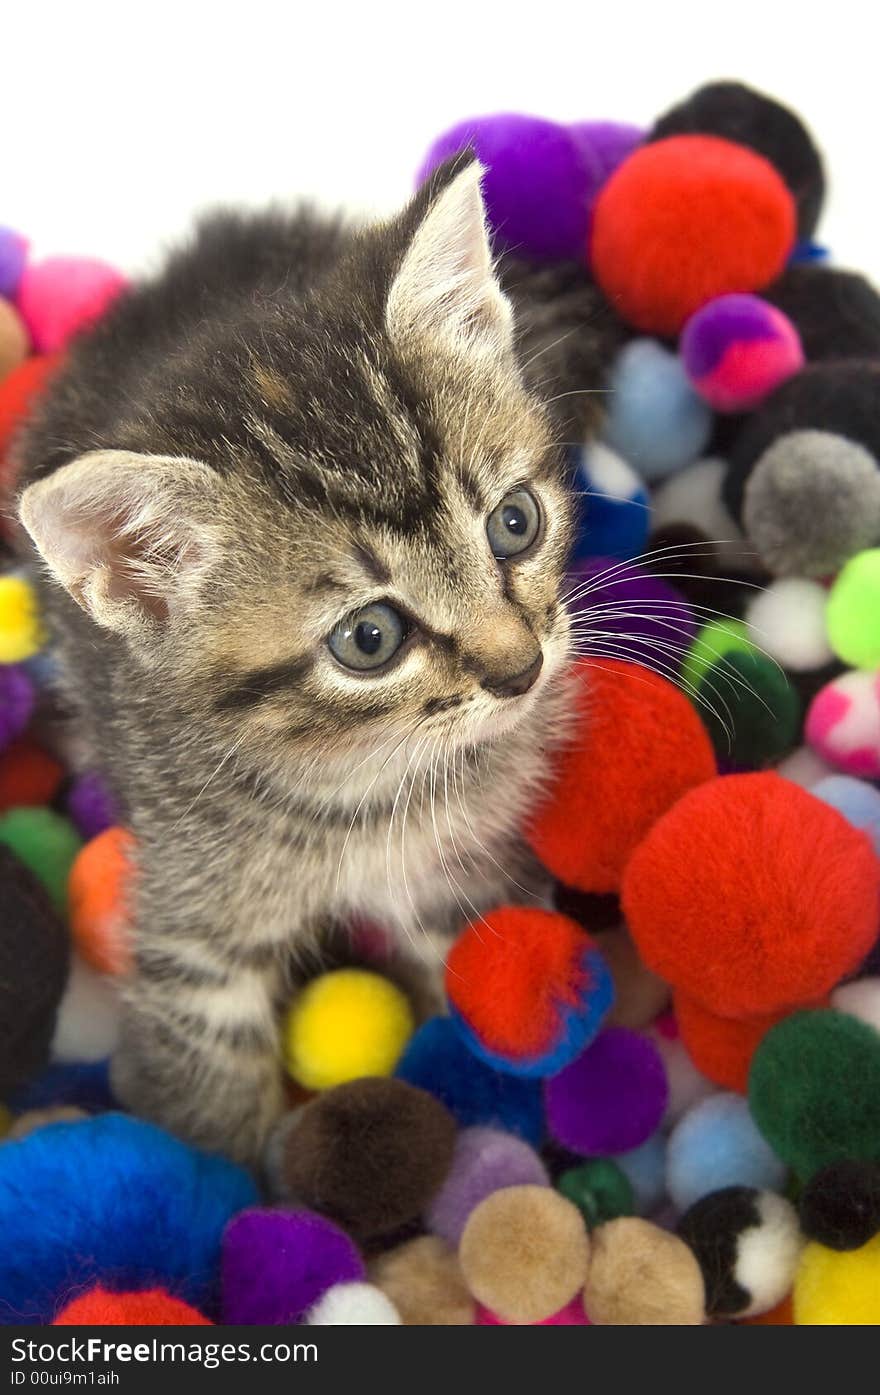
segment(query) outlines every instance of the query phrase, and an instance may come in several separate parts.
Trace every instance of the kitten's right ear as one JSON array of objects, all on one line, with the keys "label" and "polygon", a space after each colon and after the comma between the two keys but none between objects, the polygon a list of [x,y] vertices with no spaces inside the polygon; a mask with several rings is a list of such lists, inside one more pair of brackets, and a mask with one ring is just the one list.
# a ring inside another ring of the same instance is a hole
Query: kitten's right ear
[{"label": "kitten's right ear", "polygon": [[54,577],[99,625],[135,639],[153,637],[195,602],[203,577],[219,552],[216,536],[205,516],[218,484],[217,474],[198,460],[107,450],[87,453],[26,488],[19,502],[19,517]]}]

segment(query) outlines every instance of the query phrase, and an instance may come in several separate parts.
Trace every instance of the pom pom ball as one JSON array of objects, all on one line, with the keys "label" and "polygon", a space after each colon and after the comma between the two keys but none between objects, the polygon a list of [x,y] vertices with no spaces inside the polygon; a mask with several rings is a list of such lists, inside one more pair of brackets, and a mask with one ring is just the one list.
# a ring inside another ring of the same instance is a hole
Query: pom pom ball
[{"label": "pom pom ball", "polygon": [[777,766],[777,773],[806,789],[813,790],[818,783],[833,773],[833,768],[806,745],[802,745]]},{"label": "pom pom ball", "polygon": [[[726,461],[712,456],[697,461],[661,481],[654,491],[652,502],[652,529],[655,534],[666,535],[672,530],[667,550],[659,558],[665,563],[674,561],[676,551],[681,550],[684,571],[695,571],[695,565],[717,562],[726,567],[744,567],[749,563],[748,548],[739,526],[732,517],[722,497],[723,484],[727,469]],[[674,535],[688,529],[692,531],[690,535],[681,537],[682,547]]]},{"label": "pom pom ball", "polygon": [[325,1090],[361,1076],[380,1076],[392,1073],[414,1028],[413,1012],[407,997],[398,987],[380,975],[361,968],[345,968],[326,973],[308,983],[291,1006],[283,1025],[283,1047],[287,1073],[308,1090]]},{"label": "pom pom ball", "polygon": [[829,641],[836,656],[852,668],[873,669],[880,667],[880,548],[874,548],[858,554],[849,560],[837,577],[828,597],[826,615]]},{"label": "pom pom ball", "polygon": [[688,1210],[679,1223],[679,1233],[695,1253],[701,1268],[705,1284],[707,1313],[713,1317],[747,1317],[770,1311],[791,1292],[803,1246],[797,1215],[789,1201],[771,1191],[761,1191],[745,1186],[732,1186],[705,1195]]},{"label": "pom pom ball", "polygon": [[57,760],[29,739],[25,738],[13,743],[0,757],[0,812],[47,804],[53,800],[61,785],[63,778],[63,770]]},{"label": "pom pom ball", "polygon": [[68,1303],[54,1319],[53,1325],[102,1326],[114,1325],[129,1326],[208,1326],[214,1324],[193,1306],[173,1296],[163,1289],[152,1289],[136,1292],[113,1292],[98,1284],[86,1293]]},{"label": "pom pom ball", "polygon": [[609,1027],[576,1060],[545,1083],[545,1094],[548,1128],[553,1137],[571,1151],[586,1156],[610,1156],[637,1148],[658,1128],[666,1108],[668,1092],[664,1067],[657,1048],[648,1037],[617,1027]]},{"label": "pom pom ball", "polygon": [[[630,930],[648,966],[718,1015],[749,1017],[817,1001],[864,958],[877,934],[880,866],[868,839],[808,792],[772,773],[728,776],[691,789],[652,829],[629,861],[622,900]],[[688,849],[687,875],[682,875],[681,850]]]},{"label": "pom pom ball", "polygon": [[721,769],[745,771],[763,769],[775,764],[796,745],[800,733],[801,705],[799,695],[777,663],[762,654],[731,653],[713,664],[701,681],[697,697]]},{"label": "pom pom ball", "polygon": [[618,454],[600,442],[590,442],[575,454],[576,489],[580,499],[580,521],[572,560],[602,556],[618,559],[633,558],[643,551],[647,539],[650,519],[648,493],[639,476]]},{"label": "pom pom ball", "polygon": [[842,775],[830,775],[819,780],[812,788],[813,795],[837,810],[851,826],[866,832],[870,838],[876,852],[880,857],[880,791],[865,781]]},{"label": "pom pom ball", "polygon": [[880,1232],[880,1163],[844,1159],[821,1169],[812,1177],[801,1193],[799,1208],[802,1231],[811,1239],[830,1249],[844,1251],[861,1248]]},{"label": "pom pom ball", "polygon": [[34,686],[25,669],[18,665],[0,665],[0,753],[9,746],[27,727],[33,714],[36,698]]},{"label": "pom pom ball", "polygon": [[805,725],[805,737],[817,755],[834,767],[851,775],[875,780],[880,778],[880,673],[859,672],[844,673],[824,686],[810,704]]},{"label": "pom pom ball", "polygon": [[787,670],[802,672],[818,669],[832,661],[833,655],[828,639],[826,619],[827,591],[817,582],[803,578],[787,577],[777,579],[756,595],[747,608],[746,617],[750,638]]},{"label": "pom pom ball", "polygon": [[118,985],[105,975],[94,970],[75,953],[71,959],[69,978],[59,1006],[51,1050],[53,1060],[61,1062],[102,1062],[110,1056],[118,1044],[120,1030],[121,1008]]},{"label": "pom pom ball", "polygon": [[600,1325],[700,1325],[704,1319],[704,1285],[699,1265],[689,1247],[678,1237],[643,1219],[622,1216],[597,1228],[592,1234],[591,1262],[584,1290],[584,1306],[590,1322]]},{"label": "pom pom ball", "polygon": [[14,575],[0,576],[0,664],[14,664],[30,658],[41,649],[45,641],[45,637],[38,611],[36,599],[32,586],[24,578]]},{"label": "pom pom ball", "polygon": [[64,347],[73,335],[100,317],[125,286],[125,278],[114,268],[98,260],[82,257],[53,257],[25,266],[18,288],[17,303],[38,353],[52,353]]},{"label": "pom pom ball", "polygon": [[693,462],[709,441],[712,429],[712,412],[694,389],[680,358],[653,339],[635,339],[621,349],[612,367],[609,379],[609,397],[604,435],[609,444],[648,481],[657,479]]},{"label": "pom pom ball", "polygon": [[765,292],[766,298],[779,308],[796,326],[808,361],[815,362],[839,359],[860,360],[880,358],[880,295],[864,276],[826,264],[792,263]]},{"label": "pom pom ball", "polygon": [[613,1160],[606,1158],[595,1158],[563,1173],[558,1182],[558,1190],[578,1207],[589,1229],[617,1217],[635,1212],[635,1194],[630,1179]]},{"label": "pom pom ball", "polygon": [[39,397],[56,365],[53,358],[46,356],[31,356],[0,381],[0,506],[0,531],[9,534],[11,530],[6,516],[11,510],[13,475],[11,447],[15,436]]},{"label": "pom pom ball", "polygon": [[723,659],[738,655],[752,656],[756,653],[747,628],[742,622],[731,619],[718,619],[705,624],[698,633],[682,664],[682,679],[687,691],[692,694],[696,694],[700,686],[714,665]]},{"label": "pom pom ball", "polygon": [[74,778],[68,789],[66,797],[66,811],[84,839],[91,840],[119,822],[118,812],[111,794],[101,776],[94,772],[86,772]]},{"label": "pom pom ball", "polygon": [[796,329],[783,313],[757,296],[745,294],[727,294],[697,310],[684,326],[680,348],[685,372],[693,386],[711,407],[720,412],[742,412],[753,410],[778,386],[803,366],[804,354]]},{"label": "pom pom ball", "polygon": [[0,297],[12,299],[17,291],[27,258],[28,240],[15,230],[7,227],[0,227]]},{"label": "pom pom ball", "polygon": [[351,1239],[328,1220],[305,1209],[278,1210],[254,1207],[232,1217],[223,1235],[221,1269],[221,1314],[223,1325],[278,1325],[298,1322],[328,1290],[339,1284],[363,1280],[364,1265]]},{"label": "pom pom ball", "polygon": [[391,1300],[372,1283],[352,1281],[333,1285],[306,1314],[306,1321],[309,1326],[324,1325],[400,1325],[401,1317]]},{"label": "pom pom ball", "polygon": [[72,934],[78,950],[87,963],[100,972],[121,975],[129,968],[131,960],[129,937],[130,913],[125,902],[132,873],[133,836],[121,827],[112,827],[80,848],[71,867],[68,882],[68,908]]},{"label": "pom pom ball", "polygon": [[366,1077],[328,1090],[293,1113],[284,1123],[277,1166],[282,1193],[331,1217],[357,1238],[367,1239],[391,1233],[420,1214],[443,1183],[452,1164],[456,1136],[456,1123],[443,1104],[425,1091],[400,1080]]},{"label": "pom pom ball", "polygon": [[677,1021],[688,1056],[701,1074],[717,1086],[743,1094],[747,1092],[749,1070],[754,1053],[767,1031],[785,1015],[785,1011],[745,1018],[727,1018],[711,1012],[685,993],[677,991],[674,998]]},{"label": "pom pom ball", "polygon": [[687,318],[708,300],[727,292],[756,291],[771,282],[781,271],[793,246],[796,231],[793,199],[779,175],[766,160],[746,148],[712,136],[682,135],[642,146],[614,172],[596,199],[591,238],[591,260],[597,281],[619,313],[635,327],[649,333],[676,335]]},{"label": "pom pom ball", "polygon": [[538,857],[561,880],[586,892],[618,891],[626,861],[653,823],[688,790],[711,778],[716,768],[709,739],[690,703],[671,683],[642,667],[614,660],[593,663],[588,660],[578,663],[575,707],[580,723],[580,739],[563,750],[548,781],[545,801],[532,817],[526,833]]},{"label": "pom pom ball", "polygon": [[0,1215],[6,1240],[0,1260],[0,1321],[16,1324],[49,1323],[69,1295],[109,1276],[123,1289],[162,1285],[172,1294],[208,1313],[214,1302],[222,1230],[232,1215],[255,1202],[255,1184],[244,1171],[223,1158],[195,1150],[147,1122],[117,1114],[107,1114],[86,1121],[56,1124],[0,1148]]},{"label": "pom pom ball", "polygon": [[46,1062],[68,968],[68,942],[66,932],[39,881],[10,851],[0,845],[0,903],[2,907],[2,969],[0,973],[0,1091],[3,1095],[42,1067]]},{"label": "pom pom ball", "polygon": [[655,1212],[665,1200],[666,1139],[659,1131],[638,1148],[614,1158],[614,1164],[628,1181],[632,1190],[635,1211],[641,1215],[648,1215]]},{"label": "pom pom ball", "polygon": [[587,121],[570,124],[568,130],[578,144],[585,147],[592,164],[598,172],[600,186],[633,151],[644,140],[644,129],[625,123],[606,121]]},{"label": "pom pom ball", "polygon": [[492,1125],[523,1138],[536,1146],[542,1141],[544,1129],[541,1089],[538,1081],[495,1071],[472,1054],[450,1017],[435,1017],[423,1024],[409,1041],[396,1071],[397,1077],[422,1088],[437,1097],[449,1110],[462,1128],[474,1125]]},{"label": "pom pom ball", "polygon": [[680,1120],[668,1138],[666,1190],[678,1211],[685,1211],[701,1198],[720,1189],[735,1186],[772,1190],[780,1189],[785,1182],[786,1168],[762,1136],[751,1117],[747,1101],[737,1094],[719,1093],[705,1099],[696,1105]]},{"label": "pom pom ball", "polygon": [[610,973],[598,949],[577,923],[554,912],[525,907],[502,907],[473,922],[459,937],[447,956],[446,987],[453,1019],[471,1051],[494,1068],[516,1074],[543,1077],[563,1069],[598,1033],[612,1003],[613,989]]},{"label": "pom pom ball", "polygon": [[601,933],[601,952],[609,968],[614,988],[614,1002],[607,1019],[607,1025],[639,1030],[648,1026],[669,1006],[670,990],[665,983],[644,966],[632,940],[625,928],[621,927]]},{"label": "pom pom ball", "polygon": [[0,379],[4,378],[25,360],[29,350],[29,341],[24,325],[16,311],[7,301],[0,299]]},{"label": "pom pom ball", "polygon": [[64,912],[67,905],[67,886],[70,870],[81,845],[81,840],[69,820],[49,809],[21,807],[7,811],[0,818],[0,843],[11,849],[34,873],[43,884],[57,910]]},{"label": "pom pom ball", "polygon": [[835,1010],[854,1017],[870,1026],[880,1033],[880,976],[873,975],[850,981],[839,986],[831,995],[830,1004]]},{"label": "pom pom ball", "polygon": [[576,564],[569,575],[570,593],[567,604],[576,628],[593,654],[602,653],[646,666],[674,664],[676,649],[686,649],[694,638],[696,627],[691,608],[671,585],[635,564],[615,562],[609,558],[593,558]]},{"label": "pom pom ball", "polygon": [[806,1245],[794,1286],[793,1319],[797,1325],[880,1325],[880,1236],[876,1236],[860,1249],[843,1252],[832,1250],[814,1242]]},{"label": "pom pom ball", "polygon": [[476,1207],[468,1220],[458,1249],[462,1272],[472,1294],[483,1305],[509,1323],[537,1324],[568,1305],[587,1279],[590,1245],[580,1212],[570,1201],[547,1187],[517,1186],[495,1192]]},{"label": "pom pom ball", "polygon": [[458,1137],[451,1167],[443,1184],[428,1206],[425,1219],[429,1230],[457,1248],[470,1214],[480,1202],[493,1193],[507,1187],[524,1185],[549,1186],[547,1170],[537,1153],[521,1139],[493,1128],[477,1126],[461,1131]]},{"label": "pom pom ball", "polygon": [[522,255],[542,260],[583,260],[587,238],[589,214],[601,176],[600,166],[586,141],[578,139],[562,125],[530,115],[507,113],[464,119],[437,138],[426,155],[417,177],[419,183],[444,161],[469,147],[485,167],[482,187],[488,222],[497,243]]},{"label": "pom pom ball", "polygon": [[665,1128],[671,1127],[698,1101],[715,1092],[714,1084],[702,1074],[694,1062],[684,1044],[676,1017],[670,1013],[658,1018],[650,1034],[663,1060],[667,1078],[669,1097],[663,1123]]},{"label": "pom pom ball", "polygon": [[880,1160],[880,1034],[855,1018],[836,1011],[801,1011],[783,1020],[766,1034],[753,1059],[749,1083],[749,1103],[755,1122],[776,1154],[804,1180],[826,1165],[846,1160]]},{"label": "pom pom ball", "polygon": [[810,134],[798,115],[774,99],[739,82],[721,81],[705,85],[657,120],[650,134],[650,139],[657,140],[680,134],[711,134],[746,146],[765,157],[781,175],[797,202],[799,236],[809,238],[815,230],[825,194],[825,180],[821,157]]},{"label": "pom pom ball", "polygon": [[395,1306],[404,1325],[472,1325],[475,1314],[475,1305],[464,1280],[456,1253],[438,1237],[426,1235],[411,1240],[380,1256],[370,1265],[370,1279]]}]

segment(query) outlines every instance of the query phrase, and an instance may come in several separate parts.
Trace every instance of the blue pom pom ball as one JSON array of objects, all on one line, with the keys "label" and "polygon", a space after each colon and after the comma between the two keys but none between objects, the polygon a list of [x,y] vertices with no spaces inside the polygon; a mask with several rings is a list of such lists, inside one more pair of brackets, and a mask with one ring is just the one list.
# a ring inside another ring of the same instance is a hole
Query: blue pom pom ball
[{"label": "blue pom pom ball", "polygon": [[113,1112],[89,1120],[49,1125],[0,1148],[0,1225],[4,1239],[0,1261],[0,1322],[7,1324],[48,1324],[70,1296],[98,1282],[119,1290],[162,1287],[208,1314],[216,1305],[222,1232],[230,1217],[257,1201],[256,1185],[245,1171],[223,1158],[196,1150],[147,1122]]},{"label": "blue pom pom ball", "polygon": [[616,1155],[614,1161],[630,1182],[633,1191],[637,1215],[649,1216],[660,1208],[665,1198],[666,1190],[666,1159],[667,1147],[666,1138],[658,1131],[639,1147],[628,1152]]},{"label": "blue pom pom ball", "polygon": [[653,481],[691,463],[704,451],[712,433],[713,413],[691,384],[681,359],[654,339],[642,338],[631,341],[621,350],[612,366],[606,403],[608,414],[604,434],[606,441],[645,479]]},{"label": "blue pom pom ball", "polygon": [[857,778],[841,775],[833,775],[822,779],[811,788],[811,793],[834,808],[854,827],[866,832],[871,839],[876,852],[880,855],[880,792],[875,786]]},{"label": "blue pom pom ball", "polygon": [[578,449],[575,459],[575,474],[580,520],[570,565],[599,557],[616,561],[633,559],[643,552],[648,538],[651,515],[648,491],[636,472],[613,450],[601,443],[590,443]]},{"label": "blue pom pom ball", "polygon": [[737,1094],[723,1092],[706,1097],[683,1116],[670,1135],[667,1150],[666,1188],[673,1205],[682,1212],[708,1193],[734,1185],[754,1187],[759,1190],[783,1190],[788,1169],[771,1149],[753,1121],[747,1100]]},{"label": "blue pom pom ball", "polygon": [[492,1125],[539,1145],[544,1135],[543,1108],[540,1081],[496,1071],[472,1054],[450,1018],[437,1016],[424,1023],[410,1040],[396,1070],[397,1077],[429,1092],[445,1104],[461,1126]]}]

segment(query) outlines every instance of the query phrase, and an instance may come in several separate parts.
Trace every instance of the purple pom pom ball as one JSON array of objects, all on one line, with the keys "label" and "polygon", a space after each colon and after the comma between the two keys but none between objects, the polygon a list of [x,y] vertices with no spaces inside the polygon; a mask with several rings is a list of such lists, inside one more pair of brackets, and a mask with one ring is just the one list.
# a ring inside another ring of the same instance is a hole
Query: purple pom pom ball
[{"label": "purple pom pom ball", "polygon": [[28,241],[24,236],[13,229],[0,226],[0,297],[10,300],[14,298],[21,280],[28,252]]},{"label": "purple pom pom ball", "polygon": [[633,563],[620,563],[608,558],[590,558],[577,563],[568,574],[570,609],[582,652],[619,658],[663,671],[677,669],[696,636],[697,627],[692,609],[672,586]]},{"label": "purple pom pom ball", "polygon": [[773,390],[803,367],[805,359],[800,337],[794,325],[782,311],[755,295],[734,293],[721,296],[702,307],[688,320],[682,333],[680,350],[685,369],[694,388],[718,412],[743,412],[757,407]]},{"label": "purple pom pom ball", "polygon": [[578,143],[585,147],[598,174],[599,186],[603,185],[620,164],[643,142],[646,132],[641,128],[629,124],[606,121],[589,121],[572,124],[568,129]]},{"label": "purple pom pom ball", "polygon": [[329,1288],[337,1284],[364,1279],[364,1265],[351,1239],[329,1221],[308,1210],[253,1209],[241,1212],[228,1225],[224,1234],[221,1266],[222,1322],[226,1325],[277,1325],[297,1322]]},{"label": "purple pom pom ball", "polygon": [[497,1190],[520,1185],[549,1186],[548,1173],[537,1153],[521,1138],[494,1128],[475,1126],[459,1133],[451,1169],[443,1185],[432,1201],[426,1214],[428,1229],[456,1248],[471,1213],[479,1203]]},{"label": "purple pom pom ball", "polygon": [[564,126],[536,117],[517,114],[500,114],[463,120],[442,135],[431,146],[418,173],[420,184],[440,163],[470,146],[486,168],[483,190],[488,219],[498,244],[525,256],[546,260],[563,259],[585,261],[591,208],[601,182],[601,166],[585,142],[577,140]]},{"label": "purple pom pom ball", "polygon": [[545,1101],[548,1127],[555,1140],[571,1151],[584,1156],[612,1156],[638,1148],[659,1128],[668,1100],[668,1084],[662,1057],[651,1039],[625,1028],[607,1028],[579,1058],[545,1083]]},{"label": "purple pom pom ball", "polygon": [[26,670],[20,665],[0,665],[0,752],[24,732],[31,719],[35,704],[35,687]]},{"label": "purple pom pom ball", "polygon": [[73,780],[67,795],[67,812],[84,839],[90,840],[108,828],[120,822],[119,814],[112,797],[102,777],[96,772],[86,772]]}]

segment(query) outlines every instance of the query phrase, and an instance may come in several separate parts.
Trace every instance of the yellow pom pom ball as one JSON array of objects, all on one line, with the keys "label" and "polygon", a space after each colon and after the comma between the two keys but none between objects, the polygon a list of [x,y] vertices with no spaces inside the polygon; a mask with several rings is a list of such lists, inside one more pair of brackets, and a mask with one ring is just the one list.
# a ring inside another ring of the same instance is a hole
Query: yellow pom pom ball
[{"label": "yellow pom pom ball", "polygon": [[364,1076],[391,1075],[415,1026],[411,1004],[398,987],[380,975],[365,969],[347,968],[326,973],[308,984],[289,1009],[284,1025],[283,1040],[286,1069],[290,1077],[309,1090],[325,1090]]},{"label": "yellow pom pom ball", "polygon": [[21,662],[33,656],[43,647],[45,637],[39,615],[34,590],[26,580],[17,576],[0,576],[0,663],[8,664]]},{"label": "yellow pom pom ball", "polygon": [[836,1251],[813,1242],[805,1247],[795,1281],[793,1307],[795,1323],[799,1325],[880,1325],[880,1233],[864,1246],[852,1251]]}]

